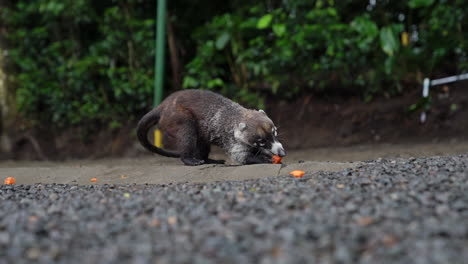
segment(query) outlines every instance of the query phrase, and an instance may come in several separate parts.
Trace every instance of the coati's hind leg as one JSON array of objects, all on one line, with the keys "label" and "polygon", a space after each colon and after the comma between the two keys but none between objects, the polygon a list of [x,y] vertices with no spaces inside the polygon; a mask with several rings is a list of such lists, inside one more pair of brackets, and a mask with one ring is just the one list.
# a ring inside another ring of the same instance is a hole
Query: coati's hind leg
[{"label": "coati's hind leg", "polygon": [[205,142],[202,142],[201,139],[198,143],[198,149],[200,152],[201,156],[205,162],[205,164],[223,164],[226,162],[223,160],[214,160],[209,158],[209,154],[211,150],[211,147],[209,143]]},{"label": "coati's hind leg", "polygon": [[205,163],[204,158],[198,147],[198,138],[197,127],[195,121],[187,115],[187,117],[182,121],[176,122],[177,126],[173,130],[175,133],[177,143],[177,147],[180,152],[180,156],[181,160],[185,165],[194,166],[201,165]]},{"label": "coati's hind leg", "polygon": [[205,163],[205,161],[200,154],[197,148],[196,142],[192,139],[190,134],[184,134],[187,135],[180,138],[179,139],[179,145],[181,150],[181,154],[180,152],[182,162],[186,165],[192,166],[196,166],[201,165]]},{"label": "coati's hind leg", "polygon": [[196,166],[209,163],[224,163],[224,161],[215,161],[208,158],[210,150],[210,144],[203,140],[198,133],[198,126],[196,121],[192,115],[188,112],[179,111],[176,115],[171,116],[171,123],[163,123],[166,132],[174,138],[177,146],[177,150],[179,151],[181,160],[185,165],[192,166]]}]

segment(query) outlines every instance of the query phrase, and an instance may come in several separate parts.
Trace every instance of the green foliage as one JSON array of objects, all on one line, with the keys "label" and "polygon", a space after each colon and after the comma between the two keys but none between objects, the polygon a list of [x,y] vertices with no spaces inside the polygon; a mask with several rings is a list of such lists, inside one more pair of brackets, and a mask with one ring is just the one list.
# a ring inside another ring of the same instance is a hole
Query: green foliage
[{"label": "green foliage", "polygon": [[10,51],[11,57],[19,68],[17,97],[19,108],[26,116],[42,124],[53,126],[66,126],[80,124],[106,124],[112,127],[133,118],[135,114],[147,108],[150,104],[153,79],[153,61],[154,20],[141,2],[136,0],[120,1],[116,4],[111,1],[100,2],[88,0],[40,0],[36,1],[19,1],[9,9],[3,12],[3,18],[10,27],[7,37],[13,45]]},{"label": "green foliage", "polygon": [[388,56],[392,56],[398,51],[400,46],[399,43],[398,32],[391,27],[385,27],[380,30],[380,44],[382,48],[382,49]]},{"label": "green foliage", "polygon": [[[216,90],[229,97],[252,106],[263,106],[266,94],[288,99],[306,93],[360,95],[367,101],[379,94],[397,94],[413,88],[420,89],[421,77],[443,76],[468,70],[468,30],[465,23],[468,13],[468,2],[461,0],[447,1],[441,0],[377,1],[373,4],[366,0],[354,1],[306,0],[285,1],[281,0],[253,1],[174,0],[169,2],[168,9],[175,28],[177,47],[181,52],[180,62],[185,62],[183,87]],[[151,106],[154,60],[155,1],[133,0],[59,0],[11,1],[10,8],[2,8],[0,20],[7,25],[7,36],[12,48],[9,53],[17,67],[17,96],[19,108],[25,116],[42,124],[61,127],[79,124],[104,124],[112,128],[136,118]],[[166,78],[166,87],[170,87],[170,78]]]},{"label": "green foliage", "polygon": [[[434,70],[451,74],[467,70],[467,31],[462,25],[468,14],[468,5],[463,1],[450,2],[429,0],[413,0],[408,2],[394,3],[379,1],[373,6],[367,1],[340,2],[299,0],[264,2],[242,6],[231,12],[217,16],[197,30],[193,36],[197,43],[197,54],[187,67],[184,88],[199,88],[218,89],[253,105],[258,104],[257,96],[272,93],[285,98],[309,91],[338,92],[345,91],[360,95],[369,100],[376,94],[383,93],[391,94],[402,93],[408,84],[418,89],[421,76],[430,76]],[[409,43],[401,44],[400,37],[404,34],[411,37]],[[216,85],[207,85],[217,79]],[[447,63],[453,64],[447,68]],[[214,41],[216,49],[212,47]]]},{"label": "green foliage", "polygon": [[406,110],[407,113],[411,113],[415,112],[419,110],[423,111],[427,111],[430,110],[432,103],[433,103],[431,97],[421,97],[416,103],[409,106]]},{"label": "green foliage", "polygon": [[434,0],[410,0],[408,3],[409,7],[413,8],[426,7],[430,6],[431,5],[436,1]]},{"label": "green foliage", "polygon": [[259,19],[257,23],[257,28],[259,29],[263,29],[268,28],[272,20],[273,16],[272,14],[266,14]]}]

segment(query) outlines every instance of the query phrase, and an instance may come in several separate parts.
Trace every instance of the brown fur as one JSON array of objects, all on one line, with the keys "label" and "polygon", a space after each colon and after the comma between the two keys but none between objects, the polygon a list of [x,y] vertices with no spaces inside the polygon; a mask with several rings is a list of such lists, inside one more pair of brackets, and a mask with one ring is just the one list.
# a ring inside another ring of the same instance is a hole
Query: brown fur
[{"label": "brown fur", "polygon": [[[171,157],[180,157],[186,165],[199,165],[211,161],[208,157],[211,143],[224,149],[232,159],[241,164],[264,163],[271,162],[267,152],[264,157],[257,156],[258,151],[254,143],[260,138],[265,138],[272,142],[276,139],[272,134],[273,123],[263,111],[249,110],[226,98],[212,92],[200,90],[183,90],[170,95],[159,106],[148,113],[140,120],[137,130],[138,138],[143,146],[152,152]],[[171,152],[156,147],[149,142],[147,135],[150,128],[157,124],[162,132],[176,141],[176,147],[180,152]]]}]

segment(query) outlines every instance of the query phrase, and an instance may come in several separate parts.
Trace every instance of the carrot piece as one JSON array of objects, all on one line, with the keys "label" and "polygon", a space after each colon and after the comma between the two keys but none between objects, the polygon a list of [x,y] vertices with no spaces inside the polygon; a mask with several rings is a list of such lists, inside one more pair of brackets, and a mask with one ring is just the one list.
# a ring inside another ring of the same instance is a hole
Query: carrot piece
[{"label": "carrot piece", "polygon": [[7,177],[4,181],[4,184],[15,184],[16,182],[15,178],[11,177]]},{"label": "carrot piece", "polygon": [[273,157],[272,155],[273,164],[277,164],[281,163],[282,158],[280,156],[276,155],[274,155]]},{"label": "carrot piece", "polygon": [[295,171],[291,171],[290,174],[291,175],[296,178],[300,178],[304,176],[305,172],[300,170],[293,170]]}]

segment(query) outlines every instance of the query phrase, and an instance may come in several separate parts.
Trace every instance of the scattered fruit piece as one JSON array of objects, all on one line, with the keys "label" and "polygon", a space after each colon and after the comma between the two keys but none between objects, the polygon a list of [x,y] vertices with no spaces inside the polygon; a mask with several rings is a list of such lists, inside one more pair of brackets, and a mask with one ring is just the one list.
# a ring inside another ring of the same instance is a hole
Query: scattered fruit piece
[{"label": "scattered fruit piece", "polygon": [[272,163],[274,164],[278,164],[281,163],[282,158],[280,156],[276,155],[275,155],[272,157],[273,161]]},{"label": "scattered fruit piece", "polygon": [[304,176],[305,172],[300,170],[293,170],[295,171],[291,171],[290,173],[293,177],[298,178],[300,178]]},{"label": "scattered fruit piece", "polygon": [[337,184],[337,186],[336,187],[340,189],[346,188],[345,187],[345,185],[343,184]]},{"label": "scattered fruit piece", "polygon": [[130,198],[131,195],[129,193],[125,193],[122,195],[126,198]]},{"label": "scattered fruit piece", "polygon": [[388,247],[391,247],[397,244],[398,242],[396,238],[394,236],[390,235],[385,235],[382,240],[383,244]]},{"label": "scattered fruit piece", "polygon": [[368,226],[373,223],[374,223],[374,219],[370,217],[362,217],[358,219],[357,220],[358,225],[363,226]]},{"label": "scattered fruit piece", "polygon": [[171,216],[167,218],[167,222],[171,225],[175,225],[177,222],[177,217],[173,216]]},{"label": "scattered fruit piece", "polygon": [[92,182],[96,182],[98,180],[96,178],[92,178],[91,181]]},{"label": "scattered fruit piece", "polygon": [[246,202],[247,200],[244,196],[244,195],[242,191],[239,191],[237,194],[237,202],[242,203]]},{"label": "scattered fruit piece", "polygon": [[30,216],[28,220],[29,220],[30,223],[34,223],[38,221],[38,217],[34,215],[33,215],[31,216]]},{"label": "scattered fruit piece", "polygon": [[159,227],[160,225],[160,221],[158,219],[154,219],[150,222],[150,226],[155,227]]},{"label": "scattered fruit piece", "polygon": [[4,184],[15,184],[16,182],[15,178],[11,177],[7,177],[4,181]]},{"label": "scattered fruit piece", "polygon": [[232,214],[228,213],[230,212],[223,211],[218,213],[218,218],[221,220],[225,221],[231,219],[233,217]]}]

